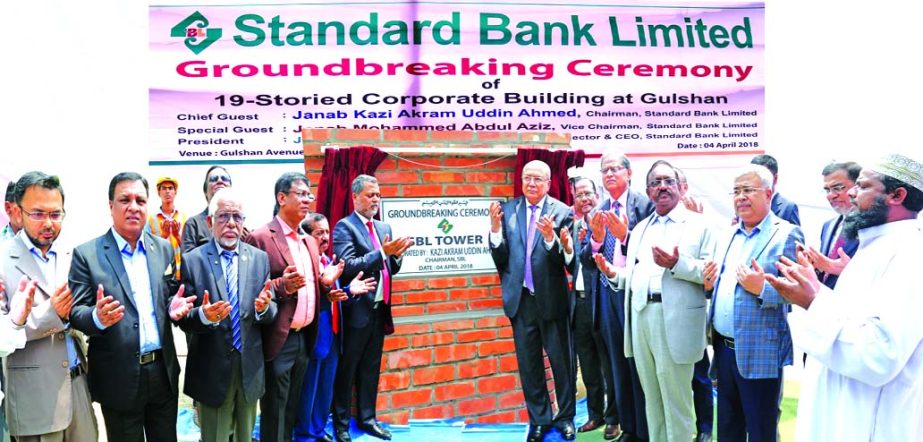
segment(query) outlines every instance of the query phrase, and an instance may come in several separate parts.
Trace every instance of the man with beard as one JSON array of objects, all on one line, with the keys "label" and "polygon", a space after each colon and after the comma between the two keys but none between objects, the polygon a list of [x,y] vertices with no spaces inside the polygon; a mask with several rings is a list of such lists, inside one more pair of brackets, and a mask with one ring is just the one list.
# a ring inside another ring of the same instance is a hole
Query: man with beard
[{"label": "man with beard", "polygon": [[[23,229],[11,240],[0,259],[3,274],[11,283],[6,294],[8,300],[17,289],[15,283],[24,280],[33,281],[35,306],[28,317],[25,330],[28,341],[24,348],[7,357],[6,401],[10,434],[20,441],[58,440],[63,441],[97,440],[97,428],[86,377],[87,369],[83,337],[70,327],[70,315],[74,297],[66,282],[72,251],[61,249],[56,243],[65,215],[63,189],[57,177],[35,171],[24,174],[19,180],[14,193],[14,215]],[[10,307],[3,305],[4,314]]]},{"label": "man with beard", "polygon": [[693,396],[691,386],[694,364],[700,360],[706,346],[706,293],[703,289],[704,271],[714,252],[714,239],[703,217],[680,204],[682,196],[677,172],[668,162],[660,160],[653,164],[647,176],[648,195],[655,205],[655,213],[638,223],[632,233],[625,267],[618,269],[597,252],[594,256],[597,266],[612,282],[626,291],[625,344],[626,356],[634,358],[644,393],[649,437],[653,441],[689,441],[695,435]]},{"label": "man with beard", "polygon": [[805,251],[806,256],[818,272],[818,278],[823,284],[832,289],[835,287],[839,276],[858,248],[859,242],[856,238],[847,239],[843,233],[844,217],[853,208],[847,193],[855,186],[856,180],[861,170],[861,166],[854,162],[832,163],[823,168],[824,184],[824,192],[829,203],[838,215],[824,223],[821,234],[821,245],[820,250],[809,246]]},{"label": "man with beard", "polygon": [[[181,243],[182,253],[186,253],[208,242],[211,238],[212,234],[207,224],[206,219],[208,215],[208,206],[213,196],[218,190],[232,185],[230,174],[224,167],[215,165],[208,168],[203,185],[203,189],[206,199],[206,206],[203,211],[188,219],[182,229],[182,239]],[[244,240],[248,233],[245,227],[244,234]]]},{"label": "man with beard", "polygon": [[859,238],[860,247],[833,289],[821,284],[807,256],[801,252],[796,262],[782,258],[777,266],[782,277],[765,276],[767,280],[783,296],[805,309],[798,321],[791,322],[794,339],[809,356],[799,402],[796,436],[799,441],[907,441],[923,439],[923,332],[918,315],[923,309],[923,292],[913,277],[920,268],[919,252],[923,249],[923,234],[917,217],[923,206],[923,164],[902,155],[891,154],[863,169],[849,195],[853,208],[844,218],[844,234],[849,238]]}]

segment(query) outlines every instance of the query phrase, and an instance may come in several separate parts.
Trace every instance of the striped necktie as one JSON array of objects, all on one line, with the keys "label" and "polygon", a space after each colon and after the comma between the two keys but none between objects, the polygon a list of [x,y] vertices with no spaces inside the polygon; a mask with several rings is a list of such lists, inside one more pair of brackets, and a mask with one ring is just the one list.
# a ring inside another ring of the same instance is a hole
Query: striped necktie
[{"label": "striped necktie", "polygon": [[242,347],[241,342],[240,316],[238,290],[238,280],[237,267],[233,261],[238,252],[222,251],[222,255],[225,265],[224,267],[226,279],[226,287],[231,307],[231,313],[230,318],[231,322],[233,346],[239,353]]}]

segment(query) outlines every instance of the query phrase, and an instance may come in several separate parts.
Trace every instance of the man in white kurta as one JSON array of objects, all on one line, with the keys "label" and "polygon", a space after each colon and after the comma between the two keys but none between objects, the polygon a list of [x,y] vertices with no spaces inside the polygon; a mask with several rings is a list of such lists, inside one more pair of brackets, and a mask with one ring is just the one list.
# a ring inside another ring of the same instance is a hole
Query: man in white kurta
[{"label": "man in white kurta", "polygon": [[850,195],[854,208],[846,220],[853,219],[853,229],[858,234],[860,248],[833,290],[819,284],[807,257],[801,253],[798,264],[783,259],[779,272],[788,279],[767,278],[783,296],[806,308],[791,326],[794,342],[808,354],[798,411],[796,436],[798,441],[923,441],[923,290],[914,277],[920,269],[920,252],[923,248],[923,234],[917,215],[923,203],[923,165],[900,155],[890,155],[872,167],[864,169]]}]

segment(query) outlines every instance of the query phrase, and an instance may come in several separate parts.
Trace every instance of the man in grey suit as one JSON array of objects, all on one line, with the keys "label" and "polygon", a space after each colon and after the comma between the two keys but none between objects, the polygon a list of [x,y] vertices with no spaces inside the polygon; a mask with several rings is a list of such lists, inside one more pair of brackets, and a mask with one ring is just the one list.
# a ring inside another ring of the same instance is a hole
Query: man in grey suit
[{"label": "man in grey suit", "polygon": [[[491,225],[489,237],[492,258],[500,275],[504,310],[511,322],[519,372],[530,423],[528,442],[539,442],[553,424],[567,441],[577,437],[573,421],[575,414],[575,373],[569,315],[568,283],[565,272],[566,262],[572,259],[572,247],[569,258],[558,239],[558,234],[568,238],[573,220],[572,210],[562,202],[547,195],[550,177],[550,167],[543,162],[536,160],[526,164],[522,171],[522,190],[524,195],[502,204],[494,201],[489,208]],[[559,413],[553,417],[545,379],[545,372],[542,353],[544,348],[552,367]]]},{"label": "man in grey suit", "polygon": [[185,377],[184,393],[196,400],[203,441],[227,441],[232,434],[234,442],[249,442],[255,424],[257,401],[263,395],[265,385],[261,325],[273,323],[277,310],[271,289],[268,254],[241,241],[245,214],[240,197],[229,187],[215,193],[209,205],[209,215],[206,220],[212,232],[213,240],[187,253],[183,260],[182,280],[186,292],[195,296],[195,307],[177,322],[184,332],[191,334]]},{"label": "man in grey suit", "polygon": [[[78,441],[97,440],[97,428],[85,374],[87,370],[82,336],[71,328],[69,320],[74,297],[66,282],[72,252],[58,248],[55,241],[60,233],[64,216],[64,193],[58,178],[35,170],[21,176],[14,194],[15,201],[14,214],[21,222],[22,230],[11,240],[0,257],[3,276],[14,282],[26,279],[36,284],[35,303],[25,328],[28,341],[26,347],[6,357],[6,399],[10,434],[20,441],[36,441],[45,440]],[[17,287],[8,287],[6,298],[11,298]],[[9,305],[3,304],[3,313],[9,312]]]},{"label": "man in grey suit", "polygon": [[89,385],[93,400],[100,403],[109,440],[130,442],[155,441],[177,441],[176,432],[179,366],[173,342],[172,330],[167,314],[175,319],[187,313],[193,298],[181,298],[182,286],[177,293],[176,303],[170,305],[175,286],[174,251],[169,242],[144,232],[148,198],[147,180],[135,172],[122,172],[113,177],[109,186],[109,204],[114,226],[100,236],[74,249],[69,275],[69,284],[75,299],[71,314],[71,326],[89,336]]},{"label": "man in grey suit", "polygon": [[692,380],[694,364],[700,360],[706,346],[706,293],[703,288],[703,273],[714,252],[714,240],[701,215],[687,210],[681,203],[681,194],[676,171],[667,161],[656,161],[647,175],[647,193],[655,205],[655,213],[638,223],[631,235],[625,268],[616,268],[597,252],[594,257],[599,267],[625,291],[625,344],[626,356],[634,358],[645,397],[649,440],[654,441],[689,441],[695,433],[693,399],[689,386]]}]

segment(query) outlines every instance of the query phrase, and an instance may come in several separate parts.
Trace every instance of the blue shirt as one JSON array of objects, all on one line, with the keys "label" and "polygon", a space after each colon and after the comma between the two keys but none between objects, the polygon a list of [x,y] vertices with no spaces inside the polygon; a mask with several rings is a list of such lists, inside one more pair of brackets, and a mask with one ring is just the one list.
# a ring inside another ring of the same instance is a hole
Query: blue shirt
[{"label": "blue shirt", "polygon": [[767,216],[747,234],[742,222],[739,223],[730,244],[718,274],[718,280],[716,284],[713,326],[718,333],[729,338],[734,338],[734,309],[736,290],[738,283],[736,272],[737,267],[742,264],[749,268],[755,245],[760,242],[761,236],[770,232],[771,216]]}]

